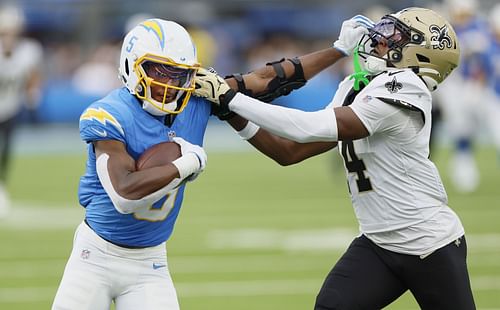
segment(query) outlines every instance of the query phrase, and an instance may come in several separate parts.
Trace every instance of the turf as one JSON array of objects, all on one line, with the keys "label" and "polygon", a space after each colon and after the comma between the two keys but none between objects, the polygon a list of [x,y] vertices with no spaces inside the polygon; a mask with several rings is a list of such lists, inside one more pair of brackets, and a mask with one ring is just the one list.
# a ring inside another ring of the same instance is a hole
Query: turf
[{"label": "turf", "polygon": [[[349,199],[343,169],[336,154],[329,153],[291,167],[281,167],[255,152],[223,153],[211,152],[206,172],[187,188],[185,202],[173,236],[168,244],[169,264],[183,309],[264,309],[311,310],[317,292],[325,276],[358,230]],[[84,168],[84,157],[71,155],[57,157],[47,156],[21,156],[14,159],[9,189],[14,206],[11,216],[0,222],[0,309],[49,309],[71,248],[74,229],[82,218],[82,211],[77,202],[77,181]],[[481,171],[481,187],[474,193],[465,195],[453,191],[446,176],[448,151],[441,148],[435,156],[448,190],[450,204],[459,214],[466,228],[469,246],[469,267],[478,309],[500,309],[500,198],[498,187],[500,180],[500,169],[493,150],[486,148],[477,153]],[[419,309],[408,293],[386,309]]]}]

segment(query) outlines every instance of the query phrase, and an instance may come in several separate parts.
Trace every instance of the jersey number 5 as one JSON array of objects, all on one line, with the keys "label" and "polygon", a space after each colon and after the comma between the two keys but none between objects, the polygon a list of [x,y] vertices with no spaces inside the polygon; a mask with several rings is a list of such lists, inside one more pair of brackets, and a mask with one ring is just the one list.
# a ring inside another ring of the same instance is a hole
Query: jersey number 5
[{"label": "jersey number 5", "polygon": [[363,192],[367,191],[372,190],[372,186],[369,178],[366,177],[364,171],[367,170],[363,160],[359,159],[355,153],[354,146],[352,141],[342,141],[341,152],[342,156],[344,159],[346,167],[349,173],[357,173],[357,178],[356,182],[358,187],[358,192]]}]

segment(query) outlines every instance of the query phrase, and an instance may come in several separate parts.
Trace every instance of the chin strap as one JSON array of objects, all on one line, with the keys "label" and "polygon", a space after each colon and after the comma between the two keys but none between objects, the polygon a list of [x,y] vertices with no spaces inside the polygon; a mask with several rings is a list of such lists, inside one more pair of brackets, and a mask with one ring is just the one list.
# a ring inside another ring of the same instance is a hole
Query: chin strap
[{"label": "chin strap", "polygon": [[[367,76],[370,74],[367,71],[362,69],[359,59],[359,44],[354,50],[353,57],[354,73],[350,75],[350,79],[354,79],[354,83],[353,87],[355,91],[358,91],[363,87],[369,84],[369,80]],[[361,83],[365,85],[361,86]]]}]

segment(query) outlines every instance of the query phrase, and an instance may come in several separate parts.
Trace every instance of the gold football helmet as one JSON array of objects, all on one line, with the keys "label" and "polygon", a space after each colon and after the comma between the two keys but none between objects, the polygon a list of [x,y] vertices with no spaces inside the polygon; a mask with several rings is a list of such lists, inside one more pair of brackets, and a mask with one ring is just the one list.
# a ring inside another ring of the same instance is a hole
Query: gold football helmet
[{"label": "gold football helmet", "polygon": [[[384,70],[388,67],[409,68],[422,78],[430,90],[434,90],[459,64],[460,50],[456,34],[449,22],[435,12],[429,9],[412,7],[395,13],[384,16],[369,32],[362,40],[358,54],[365,59],[364,68],[371,73],[376,73]],[[372,51],[381,39],[385,39],[389,49],[386,55],[378,56]]]}]

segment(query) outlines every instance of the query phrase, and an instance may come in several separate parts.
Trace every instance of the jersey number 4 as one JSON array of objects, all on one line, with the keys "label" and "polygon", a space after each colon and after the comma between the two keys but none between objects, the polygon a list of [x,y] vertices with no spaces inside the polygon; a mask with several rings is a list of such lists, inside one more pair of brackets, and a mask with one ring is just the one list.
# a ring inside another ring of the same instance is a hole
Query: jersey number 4
[{"label": "jersey number 4", "polygon": [[341,148],[341,153],[344,159],[346,167],[349,173],[357,173],[357,178],[356,182],[358,187],[358,192],[363,192],[367,191],[372,190],[372,186],[369,178],[365,174],[366,167],[363,160],[359,159],[355,153],[354,146],[352,141],[343,141]]}]

